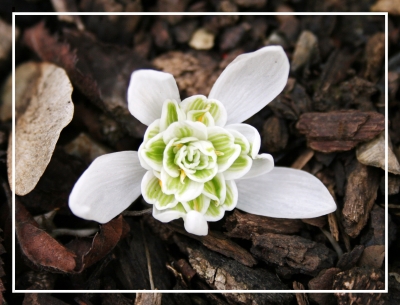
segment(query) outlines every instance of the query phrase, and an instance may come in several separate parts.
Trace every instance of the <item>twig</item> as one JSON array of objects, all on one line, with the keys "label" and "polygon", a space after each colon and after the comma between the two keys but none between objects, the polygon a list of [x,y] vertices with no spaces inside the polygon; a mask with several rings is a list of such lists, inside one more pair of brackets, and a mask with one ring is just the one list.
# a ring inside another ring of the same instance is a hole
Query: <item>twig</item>
[{"label": "twig", "polygon": [[136,216],[140,216],[151,213],[153,209],[151,208],[148,209],[139,211],[125,211],[121,214],[124,216],[131,216],[135,217]]},{"label": "twig", "polygon": [[341,258],[343,254],[343,252],[336,240],[333,237],[331,233],[321,228],[320,229],[322,232],[328,239],[337,253],[339,258]]},{"label": "twig", "polygon": [[151,290],[155,290],[154,285],[152,273],[151,262],[150,255],[146,240],[144,232],[143,220],[139,223],[141,224],[141,228],[143,240],[145,248],[146,257],[147,261],[147,265],[148,269],[150,286]]}]

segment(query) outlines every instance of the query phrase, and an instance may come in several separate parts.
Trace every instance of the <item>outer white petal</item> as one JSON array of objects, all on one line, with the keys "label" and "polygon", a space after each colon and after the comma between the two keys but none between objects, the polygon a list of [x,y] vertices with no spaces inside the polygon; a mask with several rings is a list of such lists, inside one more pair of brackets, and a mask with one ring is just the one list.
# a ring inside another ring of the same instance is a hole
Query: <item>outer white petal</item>
[{"label": "outer white petal", "polygon": [[242,177],[239,179],[246,179],[256,177],[267,173],[271,171],[274,167],[274,161],[273,157],[269,154],[262,154],[257,156],[253,159],[253,161],[252,166],[248,172]]},{"label": "outer white petal", "polygon": [[250,156],[254,159],[257,155],[260,149],[261,143],[261,138],[259,133],[257,129],[254,127],[250,125],[246,124],[232,124],[225,127],[228,130],[234,130],[238,132],[243,135],[247,139],[250,144]]},{"label": "outer white petal", "polygon": [[113,153],[101,156],[94,160],[88,169],[84,172],[75,185],[69,197],[69,206],[73,213],[79,217],[90,220],[94,220],[100,223],[106,223],[126,209],[141,193],[141,181],[146,171],[140,164],[137,151],[126,151]]},{"label": "outer white petal", "polygon": [[289,71],[289,61],[284,51],[281,46],[268,46],[254,52],[240,55],[230,64],[226,68],[219,77],[210,92],[209,98],[216,99],[223,103],[228,113],[228,120],[227,124],[238,123],[242,122],[256,113],[264,107],[276,97],[283,89],[287,82]]},{"label": "outer white petal", "polygon": [[184,226],[187,232],[197,235],[204,236],[208,234],[208,225],[204,215],[197,211],[191,210],[193,211],[188,212],[184,220]]},{"label": "outer white petal", "polygon": [[168,73],[151,70],[138,70],[132,73],[127,95],[129,112],[145,125],[149,125],[157,119],[161,118],[162,106],[165,100],[170,99],[180,102],[179,91],[174,77]]},{"label": "outer white petal", "polygon": [[295,219],[312,218],[327,214],[336,210],[336,205],[334,200],[328,190],[318,178],[304,171],[288,168],[276,167],[270,172],[252,179],[245,179],[236,181],[239,194],[237,208],[253,214],[278,218],[290,218]]},{"label": "outer white petal", "polygon": [[164,143],[168,144],[172,139],[180,139],[184,138],[193,137],[199,140],[207,140],[207,127],[203,124],[199,122],[183,121],[185,122],[176,122],[171,124],[163,133],[163,137]]}]

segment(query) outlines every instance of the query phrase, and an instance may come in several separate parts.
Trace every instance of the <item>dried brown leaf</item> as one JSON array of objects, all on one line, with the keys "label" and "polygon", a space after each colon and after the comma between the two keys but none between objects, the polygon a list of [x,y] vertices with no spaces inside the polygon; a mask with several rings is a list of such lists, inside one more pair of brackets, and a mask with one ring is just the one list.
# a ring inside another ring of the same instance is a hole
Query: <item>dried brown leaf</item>
[{"label": "dried brown leaf", "polygon": [[29,260],[34,264],[43,268],[58,272],[73,273],[80,273],[86,268],[92,265],[106,256],[129,231],[129,227],[121,216],[110,221],[102,226],[100,231],[92,238],[85,238],[77,239],[71,242],[66,246],[61,244],[45,231],[41,229],[27,210],[17,200],[16,209],[16,231],[18,240],[22,251]]},{"label": "dried brown leaf", "polygon": [[[26,89],[17,97],[22,100],[15,100],[18,107],[18,115],[16,119],[15,144],[15,192],[19,195],[25,195],[33,190],[49,163],[61,131],[72,120],[74,108],[71,98],[72,90],[72,86],[64,70],[54,65],[47,63],[34,63],[30,62],[20,67],[22,75],[24,70],[32,77],[20,79],[16,79],[16,86],[22,86]],[[10,136],[7,164],[9,181],[12,181],[12,142]]]}]

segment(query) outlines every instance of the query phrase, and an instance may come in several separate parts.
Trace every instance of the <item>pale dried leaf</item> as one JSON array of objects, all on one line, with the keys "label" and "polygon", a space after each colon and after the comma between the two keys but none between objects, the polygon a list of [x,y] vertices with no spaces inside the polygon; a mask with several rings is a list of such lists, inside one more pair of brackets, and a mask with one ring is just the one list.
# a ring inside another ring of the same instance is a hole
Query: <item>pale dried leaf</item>
[{"label": "pale dried leaf", "polygon": [[[52,64],[46,63],[28,63],[19,67],[21,73],[19,78],[16,77],[16,87],[18,87],[16,97],[16,128],[15,135],[16,139],[15,148],[15,192],[19,195],[25,195],[31,191],[36,185],[49,163],[61,131],[72,119],[74,107],[71,98],[73,88],[64,70]],[[11,185],[12,177],[12,142],[10,137],[8,149],[8,177]]]}]

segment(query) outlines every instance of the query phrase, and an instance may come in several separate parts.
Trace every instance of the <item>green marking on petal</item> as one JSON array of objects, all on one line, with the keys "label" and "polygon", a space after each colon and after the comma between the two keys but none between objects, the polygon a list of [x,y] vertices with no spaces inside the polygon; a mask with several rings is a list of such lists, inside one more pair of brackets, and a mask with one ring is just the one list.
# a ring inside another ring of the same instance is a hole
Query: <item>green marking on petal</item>
[{"label": "green marking on petal", "polygon": [[187,212],[194,210],[204,214],[207,210],[210,204],[210,198],[202,194],[201,195],[187,202],[184,202],[182,203],[185,208],[186,208]]},{"label": "green marking on petal", "polygon": [[226,199],[226,185],[224,175],[220,173],[218,173],[213,179],[209,181],[204,184],[203,194],[207,195],[209,197],[213,200],[218,202],[220,205],[224,203]]},{"label": "green marking on petal", "polygon": [[176,122],[171,124],[163,133],[163,139],[166,144],[170,142],[170,140],[177,138],[178,139],[195,137],[198,140],[207,140],[207,127],[203,124],[199,122],[183,121],[185,122]]},{"label": "green marking on petal", "polygon": [[164,169],[161,171],[162,191],[167,194],[174,194],[176,199],[181,202],[186,202],[192,200],[200,195],[203,189],[204,185],[205,184],[194,181],[190,179],[185,178],[182,184],[180,176],[176,177],[171,177]]},{"label": "green marking on petal", "polygon": [[157,171],[160,171],[162,167],[164,150],[165,150],[166,146],[163,140],[163,136],[162,133],[157,135],[150,140],[149,140],[141,151],[141,157],[145,160],[147,164]]},{"label": "green marking on petal", "polygon": [[241,154],[249,154],[251,147],[249,142],[246,137],[239,132],[235,130],[226,128],[234,137],[234,143],[240,145],[241,149]]},{"label": "green marking on petal", "polygon": [[171,140],[166,147],[164,151],[163,160],[163,166],[164,168],[170,176],[174,177],[178,177],[180,173],[180,170],[178,166],[174,162],[176,154],[175,153],[176,145],[177,145],[174,140]]},{"label": "green marking on petal", "polygon": [[194,95],[196,96],[192,96],[182,101],[180,105],[182,110],[187,114],[190,112],[188,111],[197,110],[204,110],[206,107],[207,103],[207,99],[205,96],[201,95]]},{"label": "green marking on petal", "polygon": [[211,201],[206,213],[205,214],[205,219],[208,221],[217,221],[223,218],[225,212],[224,208],[215,201]]},{"label": "green marking on petal", "polygon": [[202,183],[206,182],[210,180],[216,175],[218,171],[218,167],[216,166],[212,167],[214,168],[197,170],[193,173],[191,173],[187,172],[187,175],[191,180]]},{"label": "green marking on petal", "polygon": [[244,176],[251,168],[252,164],[252,160],[249,156],[242,154],[241,154],[224,173],[225,179],[227,180],[231,180],[238,179]]},{"label": "green marking on petal", "polygon": [[195,122],[200,122],[209,127],[215,126],[214,119],[211,114],[207,111],[201,110],[192,110],[187,113],[187,120]]},{"label": "green marking on petal", "polygon": [[142,181],[142,194],[146,202],[150,204],[154,204],[158,210],[162,210],[173,207],[177,205],[178,201],[176,200],[174,195],[168,195],[162,192],[162,189],[160,185],[160,181],[153,173],[149,171],[145,175]]},{"label": "green marking on petal", "polygon": [[225,126],[225,125],[227,121],[227,113],[225,108],[222,103],[216,100],[208,100],[209,110],[209,111],[213,118],[215,123],[215,125],[220,126]]},{"label": "green marking on petal", "polygon": [[223,205],[224,209],[230,211],[234,209],[236,207],[238,199],[238,190],[235,181],[231,180],[226,180],[226,197]]},{"label": "green marking on petal", "polygon": [[185,119],[185,115],[183,111],[180,108],[178,104],[175,100],[168,100],[164,102],[160,121],[160,131],[163,131],[174,122],[182,121]]}]

